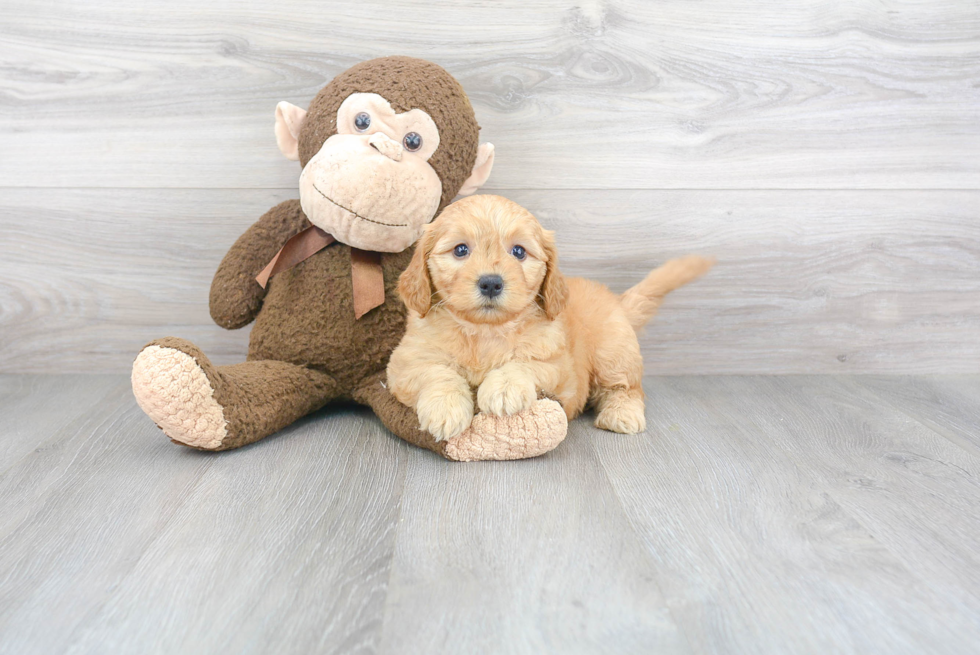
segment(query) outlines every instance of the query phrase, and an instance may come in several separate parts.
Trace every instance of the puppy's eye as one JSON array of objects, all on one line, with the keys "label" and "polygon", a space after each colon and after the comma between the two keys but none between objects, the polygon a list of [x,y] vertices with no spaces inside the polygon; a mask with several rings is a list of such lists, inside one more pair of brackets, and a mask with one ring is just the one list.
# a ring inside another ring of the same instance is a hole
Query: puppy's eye
[{"label": "puppy's eye", "polygon": [[354,119],[354,126],[357,131],[363,132],[369,128],[371,123],[371,118],[369,114],[365,112],[361,112],[356,115]]},{"label": "puppy's eye", "polygon": [[406,150],[413,152],[419,150],[422,146],[422,138],[418,133],[412,132],[404,136],[403,143]]},{"label": "puppy's eye", "polygon": [[465,244],[458,244],[453,251],[454,256],[458,258],[462,258],[466,257],[469,253],[469,247]]},{"label": "puppy's eye", "polygon": [[512,249],[511,254],[516,258],[522,262],[526,257],[526,252],[525,248],[519,245],[515,245]]}]

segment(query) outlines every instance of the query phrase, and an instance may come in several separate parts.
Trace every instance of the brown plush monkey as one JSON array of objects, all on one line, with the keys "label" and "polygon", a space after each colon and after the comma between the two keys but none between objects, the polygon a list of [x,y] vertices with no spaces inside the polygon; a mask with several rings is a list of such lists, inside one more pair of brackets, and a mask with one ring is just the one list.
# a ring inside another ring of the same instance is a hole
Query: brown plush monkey
[{"label": "brown plush monkey", "polygon": [[471,194],[487,179],[493,162],[493,146],[478,143],[479,127],[464,89],[442,68],[429,62],[403,57],[388,57],[360,63],[333,79],[314,99],[308,111],[280,102],[276,112],[276,139],[284,155],[301,162],[300,199],[278,204],[242,235],[227,253],[212,282],[209,310],[220,326],[233,330],[254,321],[246,363],[216,368],[194,344],[171,336],[146,345],[133,363],[132,384],[139,405],[174,442],[204,450],[225,450],[255,442],[334,400],[349,399],[372,407],[385,425],[401,438],[455,460],[512,459],[535,456],[553,449],[564,437],[567,425],[563,409],[553,400],[541,400],[523,413],[507,417],[478,415],[467,433],[443,442],[420,430],[415,412],[395,401],[385,386],[385,370],[390,354],[404,334],[406,309],[395,293],[398,278],[411,259],[414,244],[423,227],[458,194]]}]

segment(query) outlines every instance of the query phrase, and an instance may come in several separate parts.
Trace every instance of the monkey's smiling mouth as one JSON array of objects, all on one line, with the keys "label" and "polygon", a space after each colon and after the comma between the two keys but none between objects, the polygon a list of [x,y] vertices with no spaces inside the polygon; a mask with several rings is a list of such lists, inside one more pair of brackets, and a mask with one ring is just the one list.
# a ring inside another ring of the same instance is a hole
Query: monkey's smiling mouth
[{"label": "monkey's smiling mouth", "polygon": [[332,204],[354,216],[355,218],[376,224],[389,227],[410,227],[410,224],[394,224],[381,222],[360,215],[348,208],[341,205],[326,195],[311,181],[312,187],[325,199]]}]

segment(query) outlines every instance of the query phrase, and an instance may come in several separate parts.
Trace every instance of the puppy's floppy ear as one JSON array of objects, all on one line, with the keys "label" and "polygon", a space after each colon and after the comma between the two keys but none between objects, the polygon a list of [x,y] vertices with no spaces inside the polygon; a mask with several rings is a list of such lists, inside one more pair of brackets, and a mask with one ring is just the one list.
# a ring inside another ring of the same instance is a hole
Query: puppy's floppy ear
[{"label": "puppy's floppy ear", "polygon": [[547,258],[546,273],[539,292],[538,299],[550,320],[554,320],[564,309],[568,293],[564,278],[558,267],[558,256],[554,241],[554,231],[542,230],[542,247]]},{"label": "puppy's floppy ear", "polygon": [[417,312],[420,316],[424,317],[430,309],[432,296],[434,292],[428,268],[428,260],[435,243],[434,231],[431,224],[427,225],[422,237],[418,242],[411,262],[399,278],[398,293],[408,309]]}]

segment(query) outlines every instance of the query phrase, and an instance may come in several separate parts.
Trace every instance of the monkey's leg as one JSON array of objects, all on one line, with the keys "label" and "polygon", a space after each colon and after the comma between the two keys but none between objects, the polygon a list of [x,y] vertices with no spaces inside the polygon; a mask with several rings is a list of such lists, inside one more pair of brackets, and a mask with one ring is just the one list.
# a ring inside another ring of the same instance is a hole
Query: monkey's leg
[{"label": "monkey's leg", "polygon": [[438,443],[430,434],[419,429],[419,420],[414,410],[400,403],[388,390],[385,384],[385,374],[382,372],[367,378],[353,394],[355,400],[371,407],[389,430],[402,439],[412,444],[432,451],[454,461],[509,460],[535,457],[551,451],[563,441],[567,432],[567,417],[560,404],[550,399],[540,399],[525,411],[509,416],[496,416],[482,413],[475,416],[470,427],[459,436]]},{"label": "monkey's leg", "polygon": [[217,451],[240,447],[268,436],[324,405],[339,394],[336,382],[324,373],[280,361],[250,361],[230,366],[215,367],[197,347],[185,340],[168,337],[151,342],[140,353],[133,364],[132,379],[133,391],[141,408],[174,442],[197,449]]}]

